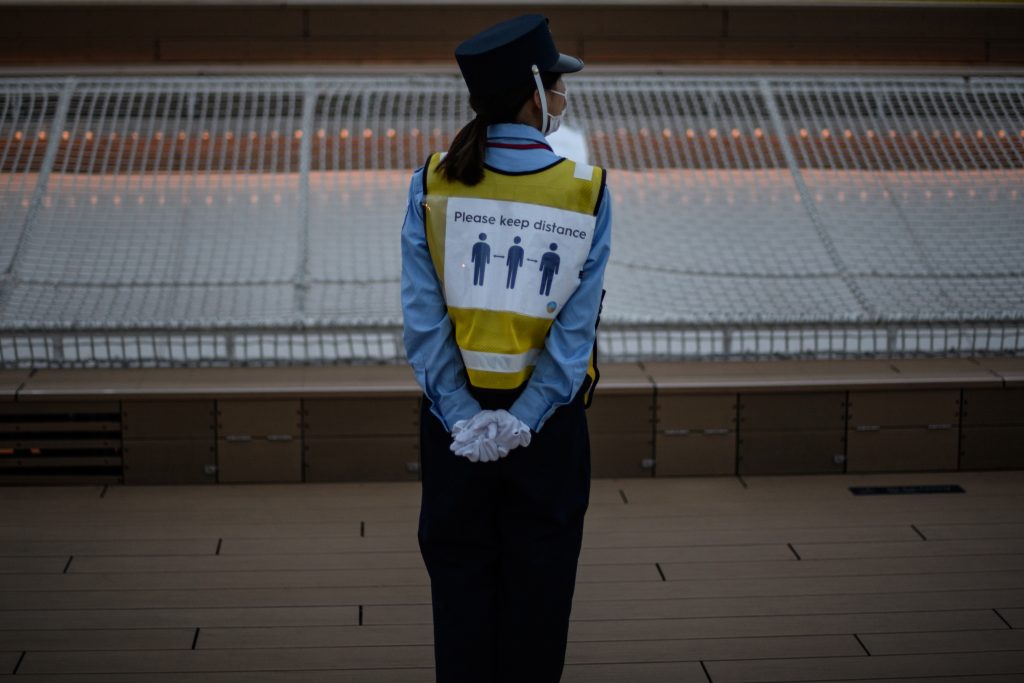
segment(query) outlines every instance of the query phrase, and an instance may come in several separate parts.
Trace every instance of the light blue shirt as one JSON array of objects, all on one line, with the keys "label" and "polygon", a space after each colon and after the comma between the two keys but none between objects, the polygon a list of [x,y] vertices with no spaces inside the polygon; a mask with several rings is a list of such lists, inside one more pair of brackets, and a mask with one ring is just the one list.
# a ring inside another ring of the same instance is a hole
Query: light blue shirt
[{"label": "light blue shirt", "polygon": [[[442,287],[428,251],[423,214],[423,167],[414,172],[410,186],[408,207],[402,231],[402,264],[401,291],[404,320],[404,342],[408,359],[419,384],[432,403],[432,411],[450,432],[455,422],[472,417],[482,409],[469,390],[468,379],[447,310]],[[606,186],[599,204],[591,249],[583,267],[579,284],[554,321],[526,386],[509,411],[537,433],[558,406],[570,403],[583,384],[594,343],[603,287],[604,274],[611,247],[611,198]],[[486,148],[485,164],[506,172],[533,171],[547,167],[561,158],[547,149]],[[524,124],[496,124],[488,127],[488,139],[496,142],[526,144],[546,141],[539,130]]]}]

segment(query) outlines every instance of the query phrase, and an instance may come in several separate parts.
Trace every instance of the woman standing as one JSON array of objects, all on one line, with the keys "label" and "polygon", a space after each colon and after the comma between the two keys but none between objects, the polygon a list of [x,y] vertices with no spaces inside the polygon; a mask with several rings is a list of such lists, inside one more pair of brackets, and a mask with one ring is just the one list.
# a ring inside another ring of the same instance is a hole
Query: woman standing
[{"label": "woman standing", "polygon": [[422,498],[418,540],[431,579],[437,681],[466,683],[514,682],[546,683],[560,680],[590,481],[590,454],[585,408],[596,384],[596,331],[610,246],[611,203],[603,169],[557,157],[544,137],[557,129],[568,102],[563,75],[583,69],[581,60],[557,52],[544,16],[528,15],[505,21],[461,43],[455,52],[476,117],[459,132],[446,154],[433,154],[413,176],[402,237],[402,295],[406,352],[424,394],[421,415]]}]

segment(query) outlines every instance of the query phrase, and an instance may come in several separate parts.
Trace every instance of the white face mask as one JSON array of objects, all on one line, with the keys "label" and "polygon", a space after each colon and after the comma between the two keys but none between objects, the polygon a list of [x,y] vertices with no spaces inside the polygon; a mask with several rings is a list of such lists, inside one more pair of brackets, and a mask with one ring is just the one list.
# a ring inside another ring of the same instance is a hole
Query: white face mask
[{"label": "white face mask", "polygon": [[[563,114],[553,115],[547,111],[546,96],[544,88],[539,74],[539,70],[537,66],[533,65],[532,70],[535,83],[540,96],[542,115],[542,125],[541,132],[545,137],[555,132],[560,126]],[[567,97],[567,88],[565,92],[561,92],[554,90],[549,91],[559,95],[566,99],[566,109],[568,104]]]},{"label": "white face mask", "polygon": [[[564,113],[568,106],[567,95],[567,88],[565,92],[561,92],[554,90],[550,90],[550,92],[561,96],[565,99],[566,105],[563,109],[562,114],[554,115],[544,111],[544,121],[542,129],[542,134],[547,136],[553,133],[559,129]],[[547,98],[542,97],[542,101]],[[542,109],[546,109],[546,106]]]}]

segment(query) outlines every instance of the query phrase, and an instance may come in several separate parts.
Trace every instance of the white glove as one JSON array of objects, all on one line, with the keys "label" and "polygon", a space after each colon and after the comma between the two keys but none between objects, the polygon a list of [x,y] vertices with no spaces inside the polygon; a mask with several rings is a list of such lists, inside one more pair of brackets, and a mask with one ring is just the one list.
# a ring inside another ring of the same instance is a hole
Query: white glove
[{"label": "white glove", "polygon": [[452,427],[453,442],[449,448],[457,455],[466,457],[473,462],[488,462],[496,460],[507,455],[509,449],[500,447],[496,440],[499,430],[499,419],[495,411],[482,410],[471,418],[457,421]]},{"label": "white glove", "polygon": [[532,436],[530,428],[523,422],[505,410],[501,409],[496,412],[497,432],[494,438],[499,448],[510,451],[518,447],[524,447],[530,444]]}]

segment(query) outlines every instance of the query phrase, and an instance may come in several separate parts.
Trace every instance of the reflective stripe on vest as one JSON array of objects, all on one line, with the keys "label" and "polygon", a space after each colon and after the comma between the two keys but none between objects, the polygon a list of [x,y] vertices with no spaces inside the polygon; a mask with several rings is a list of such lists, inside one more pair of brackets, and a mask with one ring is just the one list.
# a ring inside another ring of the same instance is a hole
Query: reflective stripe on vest
[{"label": "reflective stripe on vest", "polygon": [[[471,186],[448,180],[436,170],[443,155],[433,154],[424,171],[424,210],[428,247],[445,296],[448,311],[471,385],[491,389],[516,389],[529,378],[553,321],[577,288],[592,244],[604,170],[564,160],[534,173],[504,173],[486,168],[481,183]],[[588,375],[595,380],[592,354]]]}]

